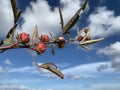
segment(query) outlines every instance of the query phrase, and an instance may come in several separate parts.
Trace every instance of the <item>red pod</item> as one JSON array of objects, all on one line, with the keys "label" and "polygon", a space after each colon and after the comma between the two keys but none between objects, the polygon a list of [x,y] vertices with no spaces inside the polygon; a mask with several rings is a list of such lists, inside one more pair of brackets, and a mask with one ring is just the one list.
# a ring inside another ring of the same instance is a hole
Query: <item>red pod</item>
[{"label": "red pod", "polygon": [[45,52],[46,48],[46,45],[42,42],[38,43],[38,44],[35,48],[37,52],[41,54]]},{"label": "red pod", "polygon": [[89,40],[91,40],[91,37],[89,35],[86,39],[86,41]]},{"label": "red pod", "polygon": [[56,44],[58,44],[58,48],[63,48],[65,45],[65,41],[64,37],[60,37],[58,38],[59,40],[60,41]]},{"label": "red pod", "polygon": [[29,36],[30,35],[25,33],[25,32],[23,32],[19,34],[18,37],[18,41],[19,41],[23,43],[29,43],[30,40]]},{"label": "red pod", "polygon": [[50,40],[48,36],[49,35],[41,35],[40,39],[42,43],[43,42],[49,42]]},{"label": "red pod", "polygon": [[83,38],[83,36],[79,35],[77,38],[78,41],[81,41]]}]

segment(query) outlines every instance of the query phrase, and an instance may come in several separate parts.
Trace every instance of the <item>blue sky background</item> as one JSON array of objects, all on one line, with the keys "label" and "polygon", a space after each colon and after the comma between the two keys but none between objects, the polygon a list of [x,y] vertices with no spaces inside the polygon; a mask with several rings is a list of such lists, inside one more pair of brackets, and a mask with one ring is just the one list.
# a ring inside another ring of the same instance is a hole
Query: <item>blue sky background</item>
[{"label": "blue sky background", "polygon": [[[105,40],[96,44],[88,46],[92,49],[89,51],[87,51],[82,48],[76,43],[67,43],[64,49],[60,49],[56,48],[55,51],[55,56],[52,56],[51,49],[47,49],[45,53],[39,56],[36,55],[36,60],[40,63],[52,62],[56,64],[65,76],[65,79],[62,80],[58,77],[51,73],[43,69],[36,69],[33,62],[32,58],[27,50],[23,49],[9,50],[5,52],[0,54],[0,90],[120,90],[120,32],[120,10],[119,8],[120,4],[120,0],[89,0],[86,11],[81,13],[81,17],[77,23],[72,29],[71,33],[73,38],[76,37],[77,29],[78,28],[82,29],[83,28],[89,27],[92,38],[97,38],[104,37]],[[18,7],[23,11],[22,15],[18,23],[17,32],[19,33],[24,31],[32,35],[35,25],[37,24],[39,30],[39,34],[48,34],[49,31],[55,36],[59,36],[61,33],[60,26],[59,13],[57,8],[57,4],[58,0],[17,0]],[[13,16],[11,6],[9,0],[0,0],[0,39],[4,38],[6,34],[13,25]],[[62,7],[64,22],[66,23],[72,16],[82,4],[84,0],[60,0]]]}]

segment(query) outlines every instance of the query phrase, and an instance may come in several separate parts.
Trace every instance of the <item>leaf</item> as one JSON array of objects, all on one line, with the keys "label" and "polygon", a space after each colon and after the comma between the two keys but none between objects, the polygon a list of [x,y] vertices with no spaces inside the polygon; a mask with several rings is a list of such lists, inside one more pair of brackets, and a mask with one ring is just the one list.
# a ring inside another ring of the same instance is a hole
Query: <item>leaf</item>
[{"label": "leaf", "polygon": [[34,29],[32,40],[32,44],[35,44],[35,39],[36,41],[39,37],[37,26],[37,24]]},{"label": "leaf", "polygon": [[43,64],[39,67],[43,68],[47,68],[52,66],[53,67],[54,66],[57,70],[57,66],[55,64],[51,63],[47,63]]},{"label": "leaf", "polygon": [[49,32],[49,33],[53,40],[53,38],[54,38],[52,34],[52,33]]},{"label": "leaf", "polygon": [[60,2],[58,6],[60,17],[60,22],[62,31],[63,30],[64,24],[62,12],[60,6]]},{"label": "leaf", "polygon": [[80,7],[74,15],[63,28],[63,35],[67,33],[75,24],[78,20],[80,16],[79,17],[79,12],[80,14],[81,10],[84,10],[88,1],[89,0],[86,0],[84,4],[83,4],[81,8]]},{"label": "leaf", "polygon": [[80,45],[87,45],[99,42],[103,40],[105,38],[100,38],[98,39],[90,40],[82,42],[80,42]]},{"label": "leaf", "polygon": [[53,56],[55,55],[54,47],[52,47],[52,51],[50,52],[54,55]]},{"label": "leaf", "polygon": [[[63,74],[58,70],[56,65],[52,63],[46,63],[44,64],[43,64],[39,66],[38,67],[46,69],[50,71],[58,76],[62,79],[64,78]],[[53,68],[54,65],[55,68]],[[52,66],[52,67],[51,68],[51,66]]]},{"label": "leaf", "polygon": [[80,45],[81,47],[87,50],[90,50],[90,48],[89,48],[84,45]]},{"label": "leaf", "polygon": [[79,14],[77,12],[68,22],[63,28],[63,35],[67,33],[75,24],[78,20],[79,18]]},{"label": "leaf", "polygon": [[14,19],[14,23],[16,23],[19,18],[21,14],[21,12],[22,11],[18,10],[16,0],[11,0],[12,9],[13,11]]},{"label": "leaf", "polygon": [[20,9],[17,13],[17,16],[15,18],[15,22],[14,22],[15,24],[18,20],[22,12]]},{"label": "leaf", "polygon": [[85,10],[86,6],[87,6],[88,0],[86,0],[84,4],[82,6],[82,10]]},{"label": "leaf", "polygon": [[11,30],[7,33],[6,38],[8,38],[12,35],[13,36],[16,30],[17,24],[16,24],[10,29]]},{"label": "leaf", "polygon": [[88,32],[87,32],[81,41],[82,42],[86,40],[90,33]]},{"label": "leaf", "polygon": [[16,30],[17,24],[15,24],[10,30],[7,34],[5,39],[3,39],[0,43],[0,45],[6,44],[10,44],[14,42],[14,35]]}]

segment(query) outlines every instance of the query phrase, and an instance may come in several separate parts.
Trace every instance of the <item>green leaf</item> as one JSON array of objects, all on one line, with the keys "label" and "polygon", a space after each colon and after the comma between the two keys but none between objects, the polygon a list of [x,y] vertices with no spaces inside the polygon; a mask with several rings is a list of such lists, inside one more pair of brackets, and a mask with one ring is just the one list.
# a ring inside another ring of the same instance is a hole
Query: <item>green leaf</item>
[{"label": "green leaf", "polygon": [[14,24],[14,25],[9,31],[6,36],[6,38],[10,38],[11,34],[12,36],[13,37],[16,30],[17,24]]},{"label": "green leaf", "polygon": [[32,44],[35,44],[35,39],[36,41],[39,37],[37,26],[37,24],[34,29],[32,40]]},{"label": "green leaf", "polygon": [[88,32],[87,32],[81,41],[82,42],[86,40],[90,33]]},{"label": "green leaf", "polygon": [[90,48],[89,48],[84,45],[80,45],[81,47],[87,50],[90,50]]},{"label": "green leaf", "polygon": [[53,56],[55,55],[54,47],[52,47],[52,51],[50,52],[54,55]]},{"label": "green leaf", "polygon": [[19,18],[21,14],[21,12],[22,11],[18,10],[16,0],[10,0],[11,2],[13,12],[14,18],[14,23],[16,23]]},{"label": "green leaf", "polygon": [[60,6],[60,2],[58,6],[60,17],[60,22],[62,31],[63,30],[64,24],[62,12]]},{"label": "green leaf", "polygon": [[21,10],[18,10],[17,15],[15,18],[15,22],[14,22],[15,24],[18,20],[22,12]]},{"label": "green leaf", "polygon": [[[39,66],[38,64],[38,67],[46,69],[49,71],[50,71],[58,76],[62,79],[64,78],[64,77],[61,71],[58,70],[56,65],[52,63],[46,63]],[[55,67],[55,68],[54,69],[54,67]]]},{"label": "green leaf", "polygon": [[75,25],[79,18],[79,16],[78,11],[68,22],[63,28],[63,35],[67,33],[68,33],[69,30]]},{"label": "green leaf", "polygon": [[82,6],[82,10],[85,10],[88,2],[88,0],[86,0],[84,4]]},{"label": "green leaf", "polygon": [[44,64],[43,64],[39,67],[43,68],[54,67],[57,69],[57,66],[53,63],[46,63]]},{"label": "green leaf", "polygon": [[80,12],[85,9],[87,4],[88,0],[86,0],[84,4],[83,4],[81,8],[80,7],[74,15],[63,28],[63,35],[67,33],[76,23],[78,20],[80,16],[79,15]]},{"label": "green leaf", "polygon": [[80,45],[87,45],[99,42],[103,40],[105,38],[100,38],[98,39],[90,40],[82,42],[80,42]]},{"label": "green leaf", "polygon": [[49,32],[49,33],[53,40],[53,38],[54,38],[52,34],[52,33]]},{"label": "green leaf", "polygon": [[14,42],[14,35],[16,30],[17,24],[15,24],[10,30],[7,34],[5,39],[3,39],[0,43],[0,45],[6,44],[10,44]]}]

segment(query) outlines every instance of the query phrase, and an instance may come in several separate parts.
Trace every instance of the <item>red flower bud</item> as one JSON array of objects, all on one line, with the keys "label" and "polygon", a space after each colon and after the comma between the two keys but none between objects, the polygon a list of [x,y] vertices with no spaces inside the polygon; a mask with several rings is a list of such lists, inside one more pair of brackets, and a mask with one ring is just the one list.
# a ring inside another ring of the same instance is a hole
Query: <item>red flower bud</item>
[{"label": "red flower bud", "polygon": [[89,40],[91,40],[91,37],[89,35],[86,39],[86,41]]},{"label": "red flower bud", "polygon": [[46,49],[46,45],[42,42],[38,43],[38,44],[35,48],[37,52],[41,54],[42,53],[44,53]]},{"label": "red flower bud", "polygon": [[81,41],[83,38],[83,36],[79,35],[77,38],[78,41]]},{"label": "red flower bud", "polygon": [[58,38],[59,42],[57,43],[59,48],[63,48],[65,45],[65,41],[64,37],[60,37]]},{"label": "red flower bud", "polygon": [[18,41],[21,41],[23,43],[29,43],[30,39],[29,36],[30,35],[25,33],[25,32],[23,32],[19,34],[18,37]]},{"label": "red flower bud", "polygon": [[49,42],[50,40],[48,36],[49,35],[41,35],[40,39],[42,43],[43,42]]}]

